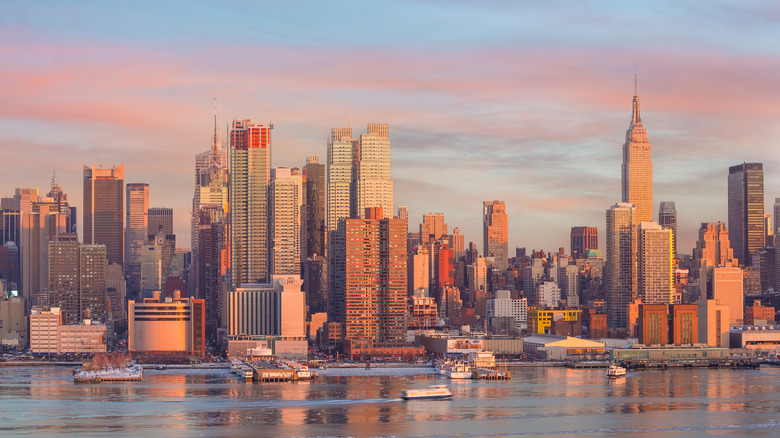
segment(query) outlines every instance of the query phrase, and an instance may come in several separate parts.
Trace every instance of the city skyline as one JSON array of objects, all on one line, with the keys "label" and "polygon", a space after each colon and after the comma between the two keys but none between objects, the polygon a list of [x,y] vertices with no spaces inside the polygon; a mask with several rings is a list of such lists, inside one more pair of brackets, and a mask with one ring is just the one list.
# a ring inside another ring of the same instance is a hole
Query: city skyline
[{"label": "city skyline", "polygon": [[[125,182],[150,184],[150,206],[174,208],[175,235],[189,236],[192,169],[197,154],[211,147],[214,96],[221,100],[223,119],[246,118],[275,125],[272,167],[304,167],[307,155],[326,161],[326,139],[332,128],[351,125],[359,131],[367,122],[386,121],[392,129],[394,204],[409,206],[409,230],[414,231],[425,213],[442,212],[451,228],[459,227],[466,241],[481,241],[480,203],[493,198],[506,201],[511,255],[515,246],[548,250],[567,247],[571,226],[596,226],[604,235],[604,210],[620,200],[621,147],[630,117],[634,74],[637,70],[644,123],[653,146],[654,219],[661,201],[676,202],[680,253],[691,253],[701,222],[727,221],[727,168],[747,161],[764,163],[766,211],[780,193],[780,158],[775,151],[778,81],[772,74],[778,65],[774,5],[712,5],[705,12],[688,4],[667,3],[643,8],[611,4],[569,5],[570,15],[536,4],[469,5],[397,4],[389,15],[378,5],[364,5],[362,13],[348,3],[335,4],[330,12],[312,2],[301,15],[275,5],[234,10],[195,4],[182,19],[174,20],[176,6],[155,5],[154,11],[117,6],[77,9],[78,14],[59,14],[55,4],[45,16],[22,7],[9,7],[2,26],[8,96],[0,105],[0,141],[11,168],[0,177],[1,196],[11,196],[15,187],[37,187],[42,194],[53,171],[72,205],[83,208],[80,171],[84,163],[127,166]],[[356,24],[348,33],[321,23],[322,11]],[[143,24],[132,28],[114,21],[116,15]],[[245,15],[258,25],[232,26]],[[370,25],[360,19],[367,13],[374,17]],[[242,50],[262,61],[245,60]],[[469,27],[453,26],[469,17]]]}]

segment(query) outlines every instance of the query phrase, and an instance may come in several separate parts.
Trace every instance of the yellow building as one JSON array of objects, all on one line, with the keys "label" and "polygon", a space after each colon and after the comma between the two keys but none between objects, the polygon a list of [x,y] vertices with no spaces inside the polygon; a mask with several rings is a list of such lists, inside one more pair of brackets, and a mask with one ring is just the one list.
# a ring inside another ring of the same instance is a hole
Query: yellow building
[{"label": "yellow building", "polygon": [[575,322],[580,321],[582,311],[578,309],[552,310],[544,310],[532,307],[528,311],[528,328],[530,333],[534,333],[543,334],[550,333],[550,329],[553,323],[561,320],[571,322]]}]

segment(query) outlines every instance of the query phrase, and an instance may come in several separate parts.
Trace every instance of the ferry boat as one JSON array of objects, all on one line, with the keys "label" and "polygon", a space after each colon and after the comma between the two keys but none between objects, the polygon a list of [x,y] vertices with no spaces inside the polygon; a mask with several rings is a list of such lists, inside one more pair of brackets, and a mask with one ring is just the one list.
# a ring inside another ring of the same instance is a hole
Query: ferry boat
[{"label": "ferry boat", "polygon": [[305,380],[312,379],[313,377],[312,373],[310,371],[308,366],[299,364],[299,365],[295,367],[297,378],[301,380]]},{"label": "ferry boat", "polygon": [[453,363],[448,365],[445,369],[446,375],[451,379],[471,379],[472,377],[471,367],[467,364],[459,363]]},{"label": "ferry boat", "polygon": [[627,372],[625,368],[615,364],[612,364],[608,369],[606,375],[610,378],[625,377]]},{"label": "ferry boat", "polygon": [[447,386],[443,385],[436,385],[426,389],[409,389],[401,392],[401,398],[405,400],[430,399],[445,399],[454,396]]},{"label": "ferry boat", "polygon": [[240,378],[242,376],[247,380],[252,380],[254,374],[254,370],[250,367],[246,366],[240,369],[241,370],[239,374]]}]

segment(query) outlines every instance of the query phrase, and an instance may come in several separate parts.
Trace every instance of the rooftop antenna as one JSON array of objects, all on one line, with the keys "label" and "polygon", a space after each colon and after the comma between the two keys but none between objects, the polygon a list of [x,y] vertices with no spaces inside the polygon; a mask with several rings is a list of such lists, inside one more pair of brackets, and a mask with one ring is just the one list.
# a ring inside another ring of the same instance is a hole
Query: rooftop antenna
[{"label": "rooftop antenna", "polygon": [[635,74],[635,95],[637,95],[637,71],[636,62],[634,66]]},{"label": "rooftop antenna", "polygon": [[349,127],[351,133],[352,125],[352,120],[351,103],[351,95],[349,98]]},{"label": "rooftop antenna", "polygon": [[221,114],[218,102],[218,98],[215,97],[214,102],[214,131],[212,147],[212,154],[218,154],[221,149],[221,140],[219,132],[219,125],[221,125]]}]

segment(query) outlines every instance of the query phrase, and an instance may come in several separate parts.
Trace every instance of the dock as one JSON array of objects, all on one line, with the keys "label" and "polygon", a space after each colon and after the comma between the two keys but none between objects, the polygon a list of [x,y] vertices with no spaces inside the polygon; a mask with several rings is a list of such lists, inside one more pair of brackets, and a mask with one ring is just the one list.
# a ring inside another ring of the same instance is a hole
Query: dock
[{"label": "dock", "polygon": [[567,368],[576,369],[581,369],[602,368],[608,368],[611,364],[608,362],[568,362],[565,364]]},{"label": "dock", "polygon": [[488,369],[474,369],[472,372],[472,379],[477,380],[490,380],[494,381],[501,380],[507,380],[511,379],[511,372],[507,371],[499,371]]},{"label": "dock", "polygon": [[744,369],[756,369],[760,368],[761,362],[750,358],[727,358],[723,359],[706,359],[684,360],[670,360],[666,361],[662,360],[632,359],[628,359],[621,361],[621,366],[631,370],[656,368],[654,369],[681,368],[721,368]]}]

